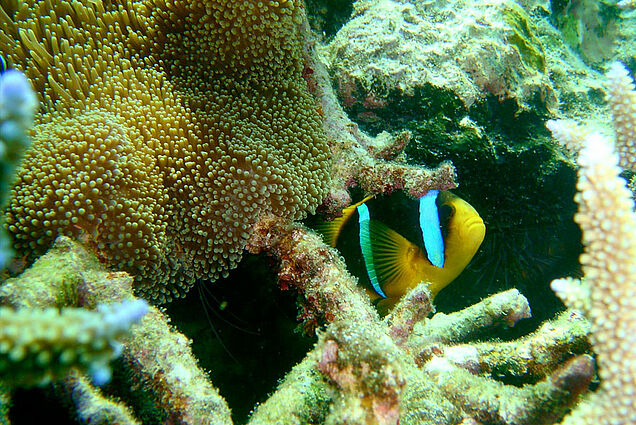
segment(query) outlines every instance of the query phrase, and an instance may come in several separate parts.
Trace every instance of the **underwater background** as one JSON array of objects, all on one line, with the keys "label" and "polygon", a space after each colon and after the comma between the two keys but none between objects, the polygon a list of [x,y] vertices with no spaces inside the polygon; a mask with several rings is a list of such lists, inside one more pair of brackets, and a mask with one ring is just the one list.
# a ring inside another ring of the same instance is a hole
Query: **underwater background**
[{"label": "underwater background", "polygon": [[[616,266],[598,266],[595,247],[613,248],[612,226],[576,221],[584,162],[547,122],[556,119],[581,124],[568,137],[584,140],[593,132],[621,144],[620,186],[631,180],[634,167],[624,165],[633,143],[636,112],[633,78],[636,68],[636,7],[632,1],[426,1],[414,0],[300,1],[40,0],[0,0],[0,53],[4,61],[0,84],[0,126],[4,234],[0,243],[4,282],[0,286],[0,328],[0,423],[25,424],[43,420],[58,423],[220,423],[475,424],[636,423],[633,334],[636,323],[629,302],[613,304],[592,289],[580,289],[591,301],[568,302],[550,283],[565,276],[590,282],[602,281],[592,270],[610,270],[601,288],[615,288],[618,300],[635,294],[629,271],[634,230],[623,226],[616,235],[626,235]],[[357,281],[367,279],[362,265],[352,279],[341,257],[359,256],[356,218],[339,251],[331,250],[311,231],[371,194],[384,205],[384,225],[417,214],[415,200],[430,190],[450,190],[477,210],[486,227],[484,242],[463,272],[436,295],[414,284],[392,314],[380,318]],[[85,320],[116,325],[113,337],[97,327],[79,331],[74,341],[43,337],[45,329]],[[99,305],[134,297],[148,300],[148,313],[122,309],[121,317],[100,312]],[[626,79],[624,98],[612,94],[607,72],[618,61]],[[634,208],[609,196],[598,205],[628,218]],[[75,308],[101,314],[98,318],[66,319],[63,312]],[[615,367],[605,346],[618,345],[623,362]],[[30,316],[49,307],[60,320]],[[17,70],[26,77],[26,84],[4,77]],[[604,410],[605,396],[616,400],[610,416]],[[607,315],[618,331],[606,337]],[[93,384],[108,369],[107,383]],[[32,86],[39,106],[27,94]]]}]

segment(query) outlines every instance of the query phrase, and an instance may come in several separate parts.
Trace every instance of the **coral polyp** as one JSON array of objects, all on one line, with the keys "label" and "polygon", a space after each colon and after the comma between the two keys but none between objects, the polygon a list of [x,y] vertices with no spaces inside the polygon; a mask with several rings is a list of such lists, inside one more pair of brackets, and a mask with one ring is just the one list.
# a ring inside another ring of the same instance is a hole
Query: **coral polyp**
[{"label": "coral polyp", "polygon": [[327,144],[321,131],[317,104],[309,93],[302,72],[304,65],[298,25],[301,8],[296,2],[243,2],[215,1],[208,4],[185,2],[128,2],[125,6],[106,2],[34,1],[21,3],[12,20],[1,20],[3,53],[30,78],[41,97],[45,109],[37,116],[34,131],[34,147],[23,163],[6,213],[8,226],[19,251],[32,257],[45,251],[59,234],[90,240],[112,267],[130,271],[138,279],[137,290],[154,301],[163,302],[184,294],[199,279],[216,279],[238,264],[252,224],[266,212],[296,220],[317,207],[329,184]]}]

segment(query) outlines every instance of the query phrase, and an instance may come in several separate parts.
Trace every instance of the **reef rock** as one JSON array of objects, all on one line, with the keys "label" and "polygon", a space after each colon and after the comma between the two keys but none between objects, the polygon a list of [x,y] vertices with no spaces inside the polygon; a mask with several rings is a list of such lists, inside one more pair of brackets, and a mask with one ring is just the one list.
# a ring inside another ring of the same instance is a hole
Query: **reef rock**
[{"label": "reef rock", "polygon": [[466,109],[483,99],[494,98],[500,101],[512,100],[517,109],[556,112],[559,100],[568,99],[568,106],[577,105],[563,112],[579,116],[597,114],[600,101],[599,75],[566,47],[562,34],[551,24],[551,5],[544,1],[517,2],[508,0],[499,2],[390,0],[374,1],[360,0],[354,4],[354,16],[338,33],[328,46],[326,52],[335,86],[347,112],[364,127],[375,132],[392,128],[391,124],[404,122],[388,112],[406,98],[430,99],[441,96],[458,98]]}]

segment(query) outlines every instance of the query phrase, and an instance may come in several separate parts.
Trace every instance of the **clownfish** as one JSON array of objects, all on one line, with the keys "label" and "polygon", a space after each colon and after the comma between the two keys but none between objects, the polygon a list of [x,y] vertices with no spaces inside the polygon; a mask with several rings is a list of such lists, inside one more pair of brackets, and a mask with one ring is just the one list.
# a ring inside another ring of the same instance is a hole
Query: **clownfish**
[{"label": "clownfish", "polygon": [[[464,200],[447,191],[432,190],[415,201],[403,194],[367,198],[344,209],[341,216],[331,221],[318,224],[317,229],[327,244],[351,255],[344,255],[349,270],[358,277],[373,302],[381,313],[387,313],[407,291],[423,281],[428,282],[433,297],[459,275],[469,263],[477,251],[485,236],[485,225],[476,210]],[[385,224],[391,222],[392,228]],[[358,220],[351,220],[356,215]]]},{"label": "clownfish", "polygon": [[8,66],[7,62],[2,54],[0,54],[0,74],[4,73],[8,68]]}]

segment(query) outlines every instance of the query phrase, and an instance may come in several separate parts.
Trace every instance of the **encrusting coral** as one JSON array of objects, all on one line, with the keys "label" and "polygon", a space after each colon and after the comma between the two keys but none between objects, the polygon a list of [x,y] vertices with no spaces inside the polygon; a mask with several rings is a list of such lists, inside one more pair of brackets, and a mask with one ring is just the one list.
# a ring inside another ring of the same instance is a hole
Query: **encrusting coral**
[{"label": "encrusting coral", "polygon": [[[552,287],[568,306],[582,310],[590,319],[594,353],[597,353],[601,383],[599,390],[588,397],[563,423],[570,424],[619,424],[636,423],[636,406],[633,398],[636,387],[636,353],[634,349],[636,329],[636,216],[632,194],[620,176],[619,158],[611,143],[599,134],[582,129],[571,122],[549,121],[547,125],[555,137],[578,152],[579,177],[575,199],[579,206],[575,219],[581,228],[585,249],[580,259],[584,274],[583,280],[565,279],[553,280]],[[607,95],[617,136],[617,148],[621,155],[620,164],[633,167],[635,151],[634,126],[636,122],[636,88],[622,64],[614,63],[607,74],[609,81]]]},{"label": "encrusting coral", "polygon": [[45,111],[36,118],[34,146],[25,159],[6,214],[9,231],[14,234],[17,249],[32,256],[42,253],[61,234],[83,239],[96,247],[111,266],[130,271],[138,280],[137,291],[160,303],[185,293],[197,279],[216,279],[237,264],[253,223],[265,212],[296,220],[317,207],[327,189],[329,163],[328,148],[320,126],[319,108],[307,90],[300,30],[302,7],[296,1],[236,2],[225,0],[198,2],[131,1],[120,4],[103,1],[32,1],[22,2],[13,16],[0,12],[0,49],[9,59],[10,65],[24,71],[40,95]]},{"label": "encrusting coral", "polygon": [[429,168],[407,164],[404,158],[404,150],[411,137],[410,132],[405,131],[395,135],[384,133],[374,138],[359,130],[358,125],[351,120],[344,111],[332,89],[328,72],[324,64],[317,58],[313,64],[312,74],[315,79],[317,92],[320,96],[322,110],[324,114],[323,128],[331,146],[332,159],[331,180],[329,191],[320,208],[328,216],[338,216],[344,208],[351,204],[351,198],[347,189],[358,186],[367,194],[389,193],[395,190],[403,190],[414,198],[419,198],[432,189],[443,190],[456,188],[455,168],[448,162],[444,162],[436,168]]}]

